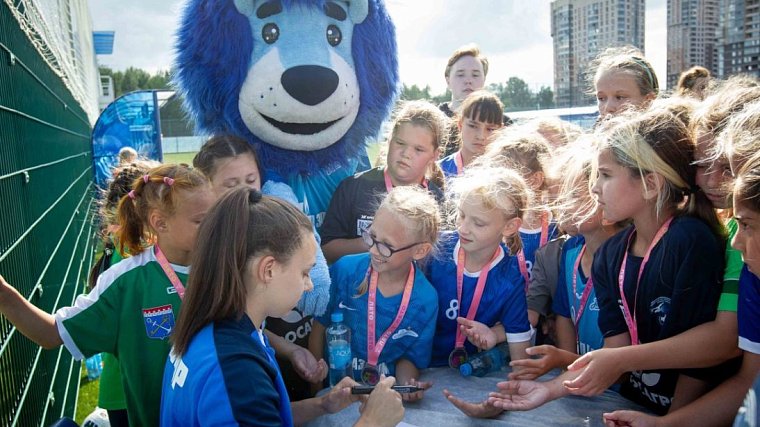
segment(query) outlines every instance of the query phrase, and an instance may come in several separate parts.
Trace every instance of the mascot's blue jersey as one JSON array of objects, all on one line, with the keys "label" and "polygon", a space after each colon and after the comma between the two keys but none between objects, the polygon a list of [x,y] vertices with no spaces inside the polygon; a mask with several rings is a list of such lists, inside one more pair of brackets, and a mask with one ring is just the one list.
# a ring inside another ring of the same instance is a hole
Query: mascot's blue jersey
[{"label": "mascot's blue jersey", "polygon": [[320,170],[307,177],[299,174],[292,174],[285,178],[280,177],[275,171],[267,171],[267,178],[276,181],[285,183],[293,190],[298,202],[297,204],[301,209],[312,221],[318,230],[321,227],[328,207],[333,194],[339,183],[344,179],[351,176],[357,171],[364,166],[364,162],[352,161],[352,168],[343,168],[330,172]]}]

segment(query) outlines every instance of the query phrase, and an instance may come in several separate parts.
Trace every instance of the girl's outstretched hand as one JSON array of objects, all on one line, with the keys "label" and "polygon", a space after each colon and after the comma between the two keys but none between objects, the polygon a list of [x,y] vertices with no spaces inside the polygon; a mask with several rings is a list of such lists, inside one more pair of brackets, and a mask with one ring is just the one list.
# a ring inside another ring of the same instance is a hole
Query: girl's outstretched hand
[{"label": "girl's outstretched hand", "polygon": [[549,401],[551,393],[546,383],[533,381],[508,381],[498,383],[499,392],[493,392],[489,394],[488,403],[493,406],[505,410],[524,411],[536,408]]},{"label": "girl's outstretched hand", "polygon": [[626,372],[624,367],[620,362],[620,358],[615,355],[615,348],[606,348],[592,351],[583,355],[567,367],[569,371],[582,371],[574,380],[564,382],[565,388],[573,395],[594,396],[603,393],[607,388],[613,384]]},{"label": "girl's outstretched hand", "polygon": [[289,359],[294,369],[300,377],[310,383],[320,383],[327,375],[328,371],[328,367],[323,358],[317,361],[310,351],[302,347],[298,346],[289,354]]},{"label": "girl's outstretched hand", "polygon": [[488,350],[494,347],[497,343],[497,335],[488,327],[482,323],[462,317],[456,317],[461,331],[473,345],[483,350]]},{"label": "girl's outstretched hand", "polygon": [[0,299],[6,293],[11,290],[14,289],[11,285],[6,282],[2,275],[0,275]]},{"label": "girl's outstretched hand", "polygon": [[467,416],[477,418],[493,418],[501,414],[503,410],[492,405],[489,401],[490,399],[477,404],[464,401],[456,397],[446,389],[444,389],[443,393],[447,400],[451,403]]},{"label": "girl's outstretched hand", "polygon": [[417,386],[424,390],[413,393],[408,393],[402,394],[403,401],[408,402],[415,402],[421,400],[424,396],[425,391],[432,387],[433,383],[428,381],[419,381],[414,378],[410,378],[404,385]]},{"label": "girl's outstretched hand", "polygon": [[620,427],[624,426],[629,427],[656,427],[660,425],[658,417],[635,411],[626,410],[622,410],[603,414],[603,417],[606,427]]},{"label": "girl's outstretched hand", "polygon": [[515,369],[507,376],[511,380],[533,380],[556,368],[564,368],[576,358],[576,354],[558,348],[551,345],[543,345],[527,348],[526,353],[530,356],[541,356],[538,358],[529,358],[510,361],[510,366]]}]

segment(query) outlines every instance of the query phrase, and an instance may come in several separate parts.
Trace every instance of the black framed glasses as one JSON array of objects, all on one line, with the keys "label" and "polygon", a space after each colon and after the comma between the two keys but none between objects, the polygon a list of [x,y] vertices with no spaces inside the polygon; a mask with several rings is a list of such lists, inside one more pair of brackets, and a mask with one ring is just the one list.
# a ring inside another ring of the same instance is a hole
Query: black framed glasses
[{"label": "black framed glasses", "polygon": [[386,258],[390,258],[394,254],[401,251],[406,250],[424,242],[417,242],[401,248],[395,249],[390,248],[387,244],[379,241],[372,237],[368,230],[364,230],[361,236],[364,242],[367,246],[369,250],[372,246],[376,246],[378,253],[382,256]]}]

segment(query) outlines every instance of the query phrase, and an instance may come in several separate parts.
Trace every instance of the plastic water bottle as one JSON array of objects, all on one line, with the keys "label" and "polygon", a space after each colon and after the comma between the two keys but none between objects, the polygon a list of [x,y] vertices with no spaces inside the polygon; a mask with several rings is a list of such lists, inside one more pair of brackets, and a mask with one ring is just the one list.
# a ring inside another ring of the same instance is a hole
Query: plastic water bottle
[{"label": "plastic water bottle", "polygon": [[510,359],[508,345],[507,343],[503,343],[489,350],[475,354],[469,357],[467,361],[460,366],[460,373],[464,376],[472,376],[483,377],[489,373],[498,371],[507,364]]},{"label": "plastic water bottle", "polygon": [[326,332],[329,367],[329,378],[330,386],[334,386],[345,376],[353,377],[351,342],[351,331],[349,327],[343,323],[343,312],[336,312],[331,315],[331,323]]},{"label": "plastic water bottle", "polygon": [[88,379],[92,381],[100,377],[102,370],[102,359],[101,354],[97,354],[85,360],[85,365],[87,373]]}]

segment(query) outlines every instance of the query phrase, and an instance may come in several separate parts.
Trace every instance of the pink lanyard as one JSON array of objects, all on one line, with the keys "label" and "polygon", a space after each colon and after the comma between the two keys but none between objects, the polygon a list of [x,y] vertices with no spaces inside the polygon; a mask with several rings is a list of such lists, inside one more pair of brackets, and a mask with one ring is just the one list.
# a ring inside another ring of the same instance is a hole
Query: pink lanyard
[{"label": "pink lanyard", "polygon": [[653,240],[650,244],[644,257],[638,272],[636,280],[636,286],[634,294],[634,299],[633,314],[632,314],[627,302],[624,291],[624,282],[628,253],[635,229],[631,233],[628,238],[624,256],[618,277],[619,288],[622,304],[622,310],[631,338],[632,345],[638,345],[639,343],[636,319],[636,308],[638,291],[641,278],[644,269],[649,259],[651,252],[667,231],[673,218],[671,217],[660,227]]},{"label": "pink lanyard", "polygon": [[462,175],[464,169],[463,158],[460,149],[455,155],[454,159],[457,170],[456,176]]},{"label": "pink lanyard", "polygon": [[[498,246],[492,257],[484,266],[481,270],[478,278],[474,294],[466,316],[467,320],[473,320],[475,316],[480,303],[486,282],[487,277],[491,267],[491,265],[501,252]],[[457,255],[457,295],[458,307],[462,308],[462,302],[463,282],[465,258],[464,250],[460,248]],[[465,337],[457,325],[455,343],[455,348],[459,348],[463,347]]]},{"label": "pink lanyard", "polygon": [[182,283],[171,266],[169,262],[160,249],[158,245],[154,245],[155,251],[154,251],[156,259],[162,268],[165,274],[173,286],[181,300],[184,299],[185,289]]},{"label": "pink lanyard", "polygon": [[[576,342],[578,339],[578,325],[587,303],[588,299],[593,288],[593,281],[589,273],[587,282],[583,291],[577,311],[574,319],[574,323],[576,327]],[[586,245],[584,244],[574,264],[572,284],[573,298],[577,295],[577,284],[578,272],[582,258],[586,250]]]},{"label": "pink lanyard", "polygon": [[[387,167],[386,167],[383,172],[384,176],[384,179],[387,192],[390,193],[391,191],[394,187],[391,180],[390,176],[387,171]],[[420,185],[426,189],[428,188],[428,179],[424,177]]]},{"label": "pink lanyard", "polygon": [[376,320],[376,298],[378,275],[377,271],[371,270],[369,287],[368,302],[367,333],[367,363],[372,366],[377,366],[379,356],[392,333],[397,329],[403,318],[408,308],[414,281],[414,267],[410,264],[410,271],[404,289],[401,303],[396,316],[392,323],[385,331],[375,344],[376,330],[375,326]]},{"label": "pink lanyard", "polygon": [[[518,263],[519,269],[524,279],[525,283],[525,289],[526,295],[528,292],[530,278],[527,267],[527,264],[523,248],[517,253]],[[548,213],[543,211],[541,218],[541,228],[540,243],[539,248],[543,247],[548,241]]]}]

